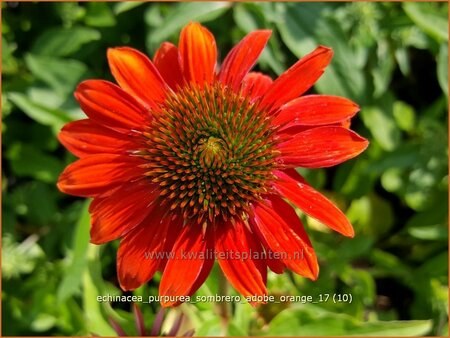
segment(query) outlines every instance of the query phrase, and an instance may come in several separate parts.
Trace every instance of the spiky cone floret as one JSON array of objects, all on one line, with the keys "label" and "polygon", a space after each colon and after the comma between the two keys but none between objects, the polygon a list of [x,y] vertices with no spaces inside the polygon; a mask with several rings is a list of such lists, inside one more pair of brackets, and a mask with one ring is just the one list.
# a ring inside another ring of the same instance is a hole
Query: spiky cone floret
[{"label": "spiky cone floret", "polygon": [[162,271],[159,295],[164,296],[162,306],[180,305],[180,296],[191,295],[203,284],[216,260],[233,287],[244,296],[267,295],[266,282],[267,268],[280,274],[287,268],[314,281],[318,275],[317,258],[302,224],[287,200],[309,215],[345,236],[354,237],[353,228],[343,213],[328,199],[313,188],[295,171],[295,167],[318,168],[334,166],[357,156],[368,146],[367,140],[350,130],[350,120],[360,109],[354,102],[341,97],[322,95],[303,95],[321,76],[332,57],[332,49],[321,46],[301,59],[274,81],[266,75],[250,71],[269,39],[271,31],[261,30],[250,33],[230,51],[217,72],[217,50],[213,35],[199,23],[190,23],[180,33],[179,47],[167,42],[162,44],[152,61],[139,51],[125,47],[108,49],[108,61],[117,85],[102,80],[87,80],[78,86],[75,96],[88,119],[68,123],[59,134],[60,141],[79,159],[64,170],[58,181],[59,190],[69,194],[95,198],[91,204],[91,243],[100,244],[121,238],[117,259],[119,283],[124,290],[132,290],[149,281],[157,271]]}]

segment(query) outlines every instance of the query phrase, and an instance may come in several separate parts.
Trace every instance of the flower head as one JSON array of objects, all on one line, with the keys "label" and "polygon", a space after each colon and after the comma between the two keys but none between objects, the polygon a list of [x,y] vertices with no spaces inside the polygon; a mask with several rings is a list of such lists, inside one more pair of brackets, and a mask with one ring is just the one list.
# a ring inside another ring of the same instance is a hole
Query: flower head
[{"label": "flower head", "polygon": [[295,171],[295,167],[316,168],[333,166],[359,155],[368,145],[367,141],[349,129],[349,120],[360,110],[356,104],[342,97],[319,95],[303,95],[321,76],[332,57],[332,50],[321,46],[300,60],[274,81],[266,75],[250,71],[271,35],[269,30],[261,30],[250,33],[229,52],[218,71],[216,45],[213,35],[199,23],[191,23],[182,30],[178,47],[170,43],[163,43],[154,56],[153,62],[137,50],[125,47],[108,50],[108,61],[117,85],[102,80],[88,80],[78,86],[75,95],[88,119],[66,124],[58,138],[79,160],[67,167],[57,183],[60,190],[69,194],[94,198],[90,208],[92,219],[91,242],[99,244],[121,238],[117,260],[119,283],[124,290],[132,290],[150,280],[157,271],[162,271],[160,290],[163,306],[178,305],[182,300],[178,297],[193,294],[206,279],[216,258],[222,270],[232,285],[244,296],[267,294],[266,283],[267,267],[279,274],[286,268],[313,280],[318,276],[317,258],[301,222],[286,199],[312,217],[346,236],[353,237],[353,228],[342,212],[324,196],[315,190]]}]

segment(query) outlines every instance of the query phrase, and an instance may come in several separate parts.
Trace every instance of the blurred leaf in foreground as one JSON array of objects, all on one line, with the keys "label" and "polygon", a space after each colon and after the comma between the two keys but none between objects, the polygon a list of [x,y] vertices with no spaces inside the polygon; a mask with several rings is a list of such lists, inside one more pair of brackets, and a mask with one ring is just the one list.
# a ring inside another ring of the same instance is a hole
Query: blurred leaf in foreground
[{"label": "blurred leaf in foreground", "polygon": [[22,274],[27,274],[34,270],[38,258],[44,257],[44,253],[37,243],[38,237],[36,234],[29,237],[20,244],[15,242],[11,236],[5,235],[2,239],[2,274],[5,278],[9,279],[20,276]]}]

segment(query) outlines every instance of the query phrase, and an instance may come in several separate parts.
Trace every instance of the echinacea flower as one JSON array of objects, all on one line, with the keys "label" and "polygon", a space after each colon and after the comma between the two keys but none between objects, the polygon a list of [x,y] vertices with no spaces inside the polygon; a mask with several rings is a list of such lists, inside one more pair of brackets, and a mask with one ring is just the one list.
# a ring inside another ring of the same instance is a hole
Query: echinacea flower
[{"label": "echinacea flower", "polygon": [[302,95],[317,81],[332,58],[332,49],[321,46],[301,59],[275,80],[263,74],[250,71],[271,35],[269,29],[251,32],[229,52],[218,70],[216,45],[213,35],[199,23],[190,23],[181,32],[178,47],[168,42],[161,44],[152,61],[139,51],[125,47],[108,49],[108,59],[111,71],[118,85],[103,80],[87,80],[78,86],[74,95],[88,118],[66,124],[58,138],[79,160],[67,167],[59,178],[58,188],[68,194],[94,198],[90,208],[92,218],[91,243],[100,244],[121,238],[117,259],[118,280],[123,290],[132,290],[149,281],[158,270],[162,272],[159,292],[164,306],[178,305],[182,300],[176,297],[193,294],[207,278],[216,258],[220,267],[232,286],[244,296],[266,295],[267,268],[279,274],[286,268],[300,275],[315,280],[319,270],[316,255],[300,220],[288,201],[327,226],[348,237],[354,236],[353,228],[345,216],[331,201],[315,190],[295,171],[295,167],[318,168],[334,166],[359,155],[368,145],[368,141],[349,129],[349,120],[360,110],[356,104],[342,97],[319,95]]}]

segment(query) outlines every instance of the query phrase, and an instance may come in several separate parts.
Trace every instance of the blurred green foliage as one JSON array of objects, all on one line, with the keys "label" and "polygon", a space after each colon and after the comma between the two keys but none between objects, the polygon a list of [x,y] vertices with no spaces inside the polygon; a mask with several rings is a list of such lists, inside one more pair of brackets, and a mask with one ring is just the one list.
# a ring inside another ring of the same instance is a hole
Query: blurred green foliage
[{"label": "blurred green foliage", "polygon": [[[180,29],[191,20],[203,22],[215,35],[222,59],[228,50],[247,33],[258,28],[271,28],[274,33],[256,68],[275,77],[319,44],[332,47],[335,53],[332,63],[315,87],[316,92],[348,97],[361,105],[361,111],[351,127],[372,141],[364,155],[334,169],[302,171],[313,185],[327,194],[345,211],[357,230],[355,239],[344,239],[302,215],[320,259],[321,271],[319,281],[312,282],[291,274],[269,275],[268,287],[272,295],[352,294],[353,303],[341,302],[266,304],[255,309],[246,304],[227,304],[231,318],[226,328],[218,317],[218,305],[213,303],[185,304],[180,307],[198,335],[448,335],[448,329],[448,30],[448,3],[237,3],[219,2],[189,3],[147,3],[135,2],[113,3],[26,3],[2,2],[2,88],[3,192],[2,219],[3,335],[114,335],[107,318],[114,318],[129,332],[134,332],[130,304],[108,304],[96,302],[96,295],[120,294],[115,273],[116,242],[100,247],[89,244],[88,202],[60,194],[55,185],[59,172],[74,159],[57,142],[56,135],[63,124],[83,116],[72,95],[77,84],[85,78],[112,79],[106,63],[106,48],[126,44],[152,55],[163,40],[177,41]],[[210,295],[217,293],[218,267],[197,294]],[[157,276],[150,284],[135,291],[135,295],[157,295]],[[158,304],[142,304],[145,321],[152,322]]]}]

